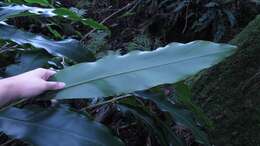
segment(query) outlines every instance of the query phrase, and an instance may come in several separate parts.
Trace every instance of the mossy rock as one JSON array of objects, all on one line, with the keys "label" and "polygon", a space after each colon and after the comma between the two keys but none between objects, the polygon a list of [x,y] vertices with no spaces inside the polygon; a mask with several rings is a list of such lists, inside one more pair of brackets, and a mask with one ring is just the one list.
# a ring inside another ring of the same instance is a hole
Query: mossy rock
[{"label": "mossy rock", "polygon": [[235,54],[219,64],[211,68],[204,72],[200,79],[195,82],[192,87],[194,100],[199,104],[204,111],[214,123],[214,129],[209,129],[209,136],[212,143],[217,146],[260,146],[260,14],[238,35],[233,39],[230,43],[238,46],[238,50]]}]

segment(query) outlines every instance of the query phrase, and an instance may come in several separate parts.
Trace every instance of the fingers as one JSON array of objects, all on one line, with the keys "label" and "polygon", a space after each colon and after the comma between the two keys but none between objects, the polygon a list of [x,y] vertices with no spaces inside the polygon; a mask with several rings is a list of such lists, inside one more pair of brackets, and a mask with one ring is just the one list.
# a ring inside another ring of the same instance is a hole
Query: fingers
[{"label": "fingers", "polygon": [[65,83],[61,82],[46,82],[46,90],[57,90],[62,89],[66,86]]},{"label": "fingers", "polygon": [[38,74],[42,79],[47,80],[52,76],[57,73],[56,72],[56,71],[48,69],[40,68],[39,68],[35,70],[39,73]]},{"label": "fingers", "polygon": [[46,69],[44,76],[44,79],[47,80],[52,76],[57,73],[55,72],[57,71],[49,70],[51,69]]}]

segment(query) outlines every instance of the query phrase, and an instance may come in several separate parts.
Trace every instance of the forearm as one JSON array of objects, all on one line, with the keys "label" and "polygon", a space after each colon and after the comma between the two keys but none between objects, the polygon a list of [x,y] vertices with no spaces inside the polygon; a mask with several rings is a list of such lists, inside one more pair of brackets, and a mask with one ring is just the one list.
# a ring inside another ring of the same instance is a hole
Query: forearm
[{"label": "forearm", "polygon": [[8,79],[1,79],[0,82],[0,107],[17,99],[17,96],[18,94],[15,88],[15,83],[11,82],[10,79],[11,78],[6,78]]}]

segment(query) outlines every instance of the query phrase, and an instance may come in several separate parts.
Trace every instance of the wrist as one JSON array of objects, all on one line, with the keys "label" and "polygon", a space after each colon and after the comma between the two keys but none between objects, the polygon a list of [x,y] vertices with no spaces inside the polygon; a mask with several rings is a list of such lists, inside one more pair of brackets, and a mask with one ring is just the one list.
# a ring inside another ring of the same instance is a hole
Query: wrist
[{"label": "wrist", "polygon": [[16,86],[16,82],[14,82],[12,81],[12,77],[10,78],[8,78],[0,80],[0,89],[2,93],[1,92],[1,96],[7,100],[14,100],[19,97],[19,91]]}]

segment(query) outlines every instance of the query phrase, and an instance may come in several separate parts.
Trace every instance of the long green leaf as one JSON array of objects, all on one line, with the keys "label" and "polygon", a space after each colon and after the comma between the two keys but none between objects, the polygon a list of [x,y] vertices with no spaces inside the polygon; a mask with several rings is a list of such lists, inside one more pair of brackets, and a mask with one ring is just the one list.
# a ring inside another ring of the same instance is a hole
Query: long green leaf
[{"label": "long green leaf", "polygon": [[156,103],[160,110],[164,111],[169,113],[176,123],[183,125],[188,128],[192,131],[194,138],[195,136],[196,141],[202,144],[209,146],[210,144],[207,137],[206,133],[200,130],[195,121],[192,117],[189,112],[181,108],[176,106],[170,102],[170,101],[165,98],[161,98],[160,95],[151,94],[144,92],[136,92],[135,95],[142,98],[151,100],[155,103]]},{"label": "long green leaf", "polygon": [[38,51],[30,51],[22,52],[20,56],[19,57],[19,63],[10,65],[6,67],[5,72],[7,76],[12,76],[20,74],[37,68],[42,67],[46,64],[47,64],[48,60],[51,58],[49,54],[42,51],[36,50]]},{"label": "long green leaf", "polygon": [[130,93],[135,91],[144,90],[161,84],[172,83],[182,80],[189,76],[194,74],[201,70],[209,67],[217,63],[224,58],[232,54],[236,47],[234,46],[224,44],[220,44],[204,41],[195,41],[187,44],[175,43],[170,44],[165,47],[152,51],[134,51],[122,56],[118,55],[110,55],[101,59],[96,62],[79,64],[65,69],[56,74],[53,80],[61,81],[66,83],[65,89],[58,92],[52,96],[57,99],[86,98],[103,97],[117,95],[125,93]]},{"label": "long green leaf", "polygon": [[214,128],[214,124],[212,122],[204,113],[201,108],[194,104],[192,100],[192,96],[191,89],[189,89],[188,84],[187,86],[184,82],[181,82],[174,84],[174,88],[177,93],[177,100],[179,101],[187,107],[191,111],[196,114],[196,117],[202,122],[204,126],[211,129]]},{"label": "long green leaf", "polygon": [[23,0],[26,2],[30,4],[39,4],[45,6],[50,6],[51,4],[47,1],[49,0]]},{"label": "long green leaf", "polygon": [[51,40],[43,36],[34,34],[32,33],[23,31],[9,25],[0,24],[0,39],[5,40],[10,40],[20,45],[29,44],[37,48],[42,48],[44,49],[51,54],[57,56],[64,56],[76,61],[80,62],[85,61],[93,60],[93,55],[88,49],[83,47],[78,40],[72,39],[66,39],[61,41],[57,41]]},{"label": "long green leaf", "polygon": [[120,101],[117,105],[121,112],[128,113],[132,113],[137,119],[141,119],[139,120],[144,123],[148,130],[152,132],[156,137],[157,135],[158,142],[163,146],[167,146],[171,145],[175,146],[183,146],[184,144],[182,140],[177,136],[167,124],[162,121],[155,115],[148,111],[144,106],[136,105],[136,103],[132,104],[128,101],[132,99],[128,99],[124,101]]},{"label": "long green leaf", "polygon": [[9,18],[20,16],[41,15],[39,16],[48,17],[61,17],[68,20],[81,22],[83,24],[91,27],[97,29],[109,29],[105,26],[97,22],[92,19],[88,18],[84,18],[76,13],[66,8],[47,8],[31,7],[24,5],[7,5],[9,6],[0,7],[0,21],[3,21]]},{"label": "long green leaf", "polygon": [[117,138],[112,135],[107,128],[100,124],[91,120],[85,116],[70,111],[65,108],[51,108],[46,110],[37,108],[27,109],[10,108],[10,109],[0,112],[0,130],[11,136],[28,141],[35,145],[40,146],[105,146],[103,145],[119,146],[123,145],[121,141]]}]

